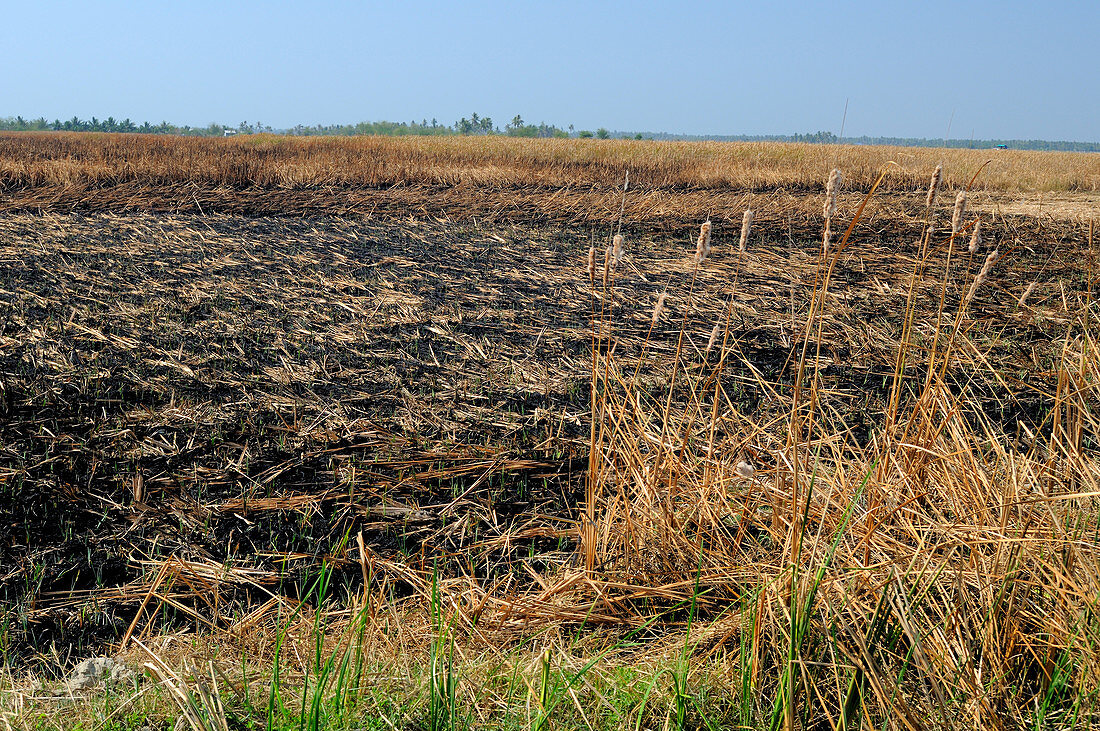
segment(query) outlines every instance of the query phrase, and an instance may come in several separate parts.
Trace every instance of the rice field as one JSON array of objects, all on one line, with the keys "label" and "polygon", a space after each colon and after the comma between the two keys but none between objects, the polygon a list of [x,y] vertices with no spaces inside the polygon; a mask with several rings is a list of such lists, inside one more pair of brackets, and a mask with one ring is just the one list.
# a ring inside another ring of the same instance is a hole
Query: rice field
[{"label": "rice field", "polygon": [[[1091,728],[1099,720],[1100,472],[1097,455],[1096,155],[982,152],[784,145],[485,139],[181,139],[112,135],[0,134],[0,580],[3,719],[14,728],[367,728]],[[138,671],[129,686],[79,695],[56,690],[80,659],[116,656]],[[843,172],[830,205],[825,182],[834,166]],[[941,162],[945,173],[930,204],[929,177]]]}]

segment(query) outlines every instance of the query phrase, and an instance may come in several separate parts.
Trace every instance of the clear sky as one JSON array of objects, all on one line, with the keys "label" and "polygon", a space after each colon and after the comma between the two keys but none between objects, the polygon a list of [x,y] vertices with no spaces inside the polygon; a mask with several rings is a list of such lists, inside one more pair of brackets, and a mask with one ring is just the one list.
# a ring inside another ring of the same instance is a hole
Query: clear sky
[{"label": "clear sky", "polygon": [[448,124],[475,111],[502,126],[518,112],[529,123],[543,121],[565,126],[703,134],[784,134],[825,130],[839,133],[847,98],[846,135],[944,137],[950,121],[952,137],[1100,140],[1100,1],[1001,0],[895,2],[891,0],[708,2],[543,2],[252,2],[83,0],[71,2],[5,0],[0,33],[6,68],[0,78],[0,116],[106,118],[198,125],[259,121],[277,128],[303,124],[434,118]]}]

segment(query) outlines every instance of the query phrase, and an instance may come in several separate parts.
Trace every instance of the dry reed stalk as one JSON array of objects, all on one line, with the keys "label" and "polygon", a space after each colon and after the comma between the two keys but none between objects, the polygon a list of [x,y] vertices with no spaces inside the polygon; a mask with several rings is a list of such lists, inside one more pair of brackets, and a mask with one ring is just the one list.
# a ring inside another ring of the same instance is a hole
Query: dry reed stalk
[{"label": "dry reed stalk", "polygon": [[952,237],[956,236],[961,226],[967,203],[967,194],[966,190],[960,190],[956,197],[955,205],[952,220]]},{"label": "dry reed stalk", "polygon": [[926,207],[931,208],[937,195],[942,178],[943,168],[942,164],[938,164],[931,177],[926,200]]},{"label": "dry reed stalk", "polygon": [[979,217],[974,223],[967,252],[972,255],[976,253],[981,243],[981,218]]},{"label": "dry reed stalk", "polygon": [[746,249],[748,237],[749,237],[754,215],[752,209],[748,209],[744,212],[739,243],[739,252],[744,253]]}]

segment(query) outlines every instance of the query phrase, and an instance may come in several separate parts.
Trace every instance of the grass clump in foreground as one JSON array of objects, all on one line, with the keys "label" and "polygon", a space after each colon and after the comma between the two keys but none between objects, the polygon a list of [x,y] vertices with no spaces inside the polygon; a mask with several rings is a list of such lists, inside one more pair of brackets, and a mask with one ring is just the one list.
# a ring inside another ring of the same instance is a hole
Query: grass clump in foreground
[{"label": "grass clump in foreground", "polygon": [[[978,383],[988,378],[1003,383],[1008,374],[990,373],[979,341],[998,324],[974,318],[969,309],[1001,254],[995,247],[975,274],[974,253],[957,251],[978,221],[965,221],[965,196],[960,194],[950,235],[936,237],[933,219],[938,170],[928,195],[925,227],[908,294],[887,409],[867,440],[846,422],[845,396],[822,388],[824,333],[829,326],[830,286],[872,189],[842,237],[831,238],[828,227],[835,207],[833,171],[825,204],[826,234],[808,313],[782,374],[763,374],[740,351],[727,314],[721,348],[702,359],[688,353],[692,334],[681,329],[665,392],[654,393],[615,358],[613,322],[599,314],[594,342],[592,445],[583,544],[586,566],[608,583],[600,601],[693,595],[719,636],[687,641],[695,649],[737,640],[742,726],[789,728],[827,723],[833,727],[1089,727],[1096,719],[1100,674],[1098,473],[1095,418],[1100,381],[1091,299],[1080,303],[1077,325],[1067,332],[1037,423],[1019,423],[1022,440],[996,422]],[[919,323],[913,293],[933,247],[947,248],[939,309]],[[770,404],[745,414],[732,401],[721,376],[731,370],[771,394]],[[593,297],[602,314],[615,292],[612,282]],[[690,298],[695,271],[683,277]]]},{"label": "grass clump in foreground", "polygon": [[[664,327],[675,332],[672,352],[617,347],[622,291],[616,281],[630,265],[629,241],[616,234],[601,262],[595,249],[588,255],[592,314],[589,461],[584,502],[574,533],[579,555],[554,567],[519,562],[530,583],[451,570],[426,570],[378,554],[347,535],[331,561],[359,560],[365,589],[341,596],[325,566],[295,603],[276,597],[227,637],[159,644],[137,639],[125,652],[152,676],[136,691],[40,716],[50,703],[8,690],[13,723],[44,727],[125,727],[179,716],[191,728],[1013,728],[1088,728],[1096,724],[1100,683],[1100,580],[1096,434],[1100,371],[1090,288],[1080,302],[1032,408],[1011,427],[996,417],[1009,405],[1012,374],[991,370],[984,343],[1000,339],[1000,323],[981,317],[982,298],[995,296],[996,262],[1012,252],[966,247],[975,225],[960,204],[952,233],[940,232],[934,184],[927,197],[924,232],[910,280],[885,408],[869,430],[854,427],[849,394],[825,388],[834,278],[856,244],[850,238],[863,204],[845,229],[832,199],[825,202],[826,229],[809,306],[783,368],[763,373],[741,346],[738,276],[733,277],[718,325],[696,333],[690,326],[697,276],[716,242],[701,233],[694,260],[665,277],[655,293],[651,335]],[[917,284],[942,262],[938,308],[918,312]],[[751,266],[751,216],[746,215],[737,272]],[[750,411],[736,394],[748,386],[764,395]]]}]

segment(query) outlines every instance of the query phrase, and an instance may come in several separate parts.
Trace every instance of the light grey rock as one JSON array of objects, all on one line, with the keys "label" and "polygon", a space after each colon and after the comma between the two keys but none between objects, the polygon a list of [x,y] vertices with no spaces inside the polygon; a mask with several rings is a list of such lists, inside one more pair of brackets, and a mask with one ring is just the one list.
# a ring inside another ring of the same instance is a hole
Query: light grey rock
[{"label": "light grey rock", "polygon": [[136,676],[134,672],[128,666],[121,662],[108,657],[98,657],[84,660],[76,666],[65,684],[65,690],[72,693],[96,687],[102,685],[108,686],[125,685],[133,682]]}]

